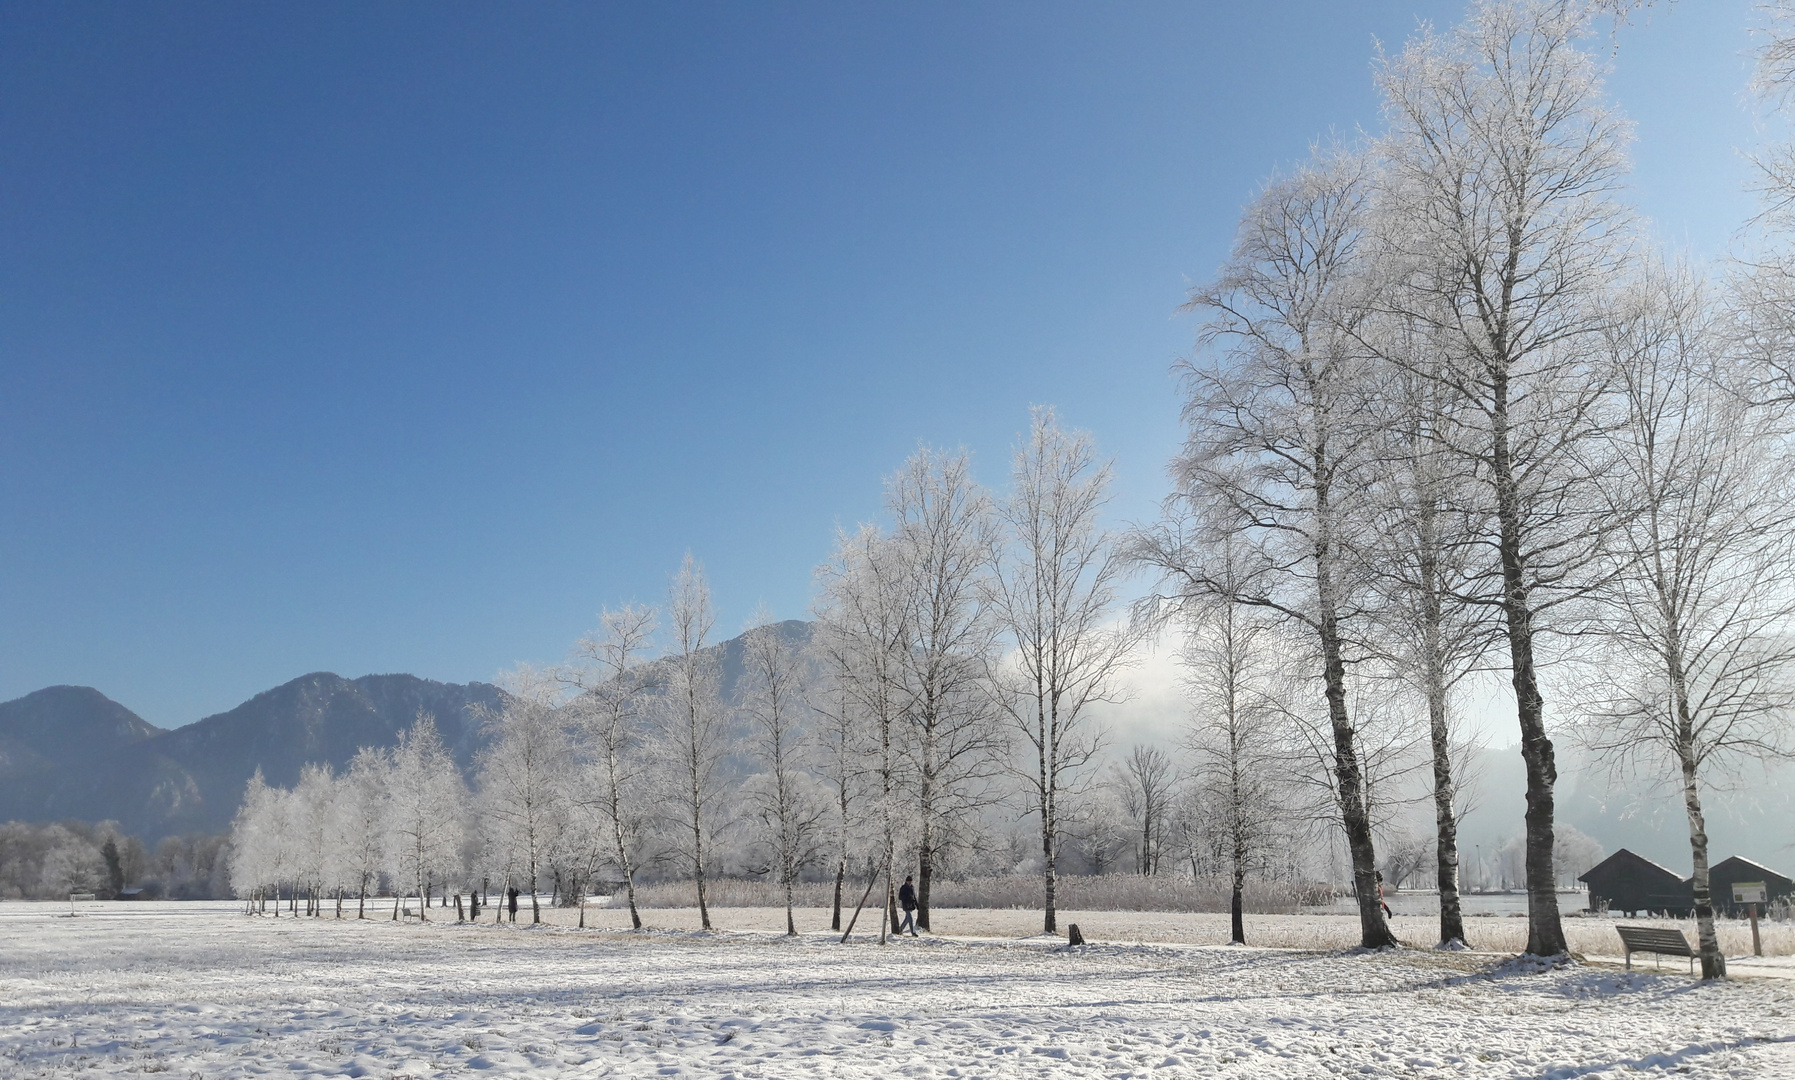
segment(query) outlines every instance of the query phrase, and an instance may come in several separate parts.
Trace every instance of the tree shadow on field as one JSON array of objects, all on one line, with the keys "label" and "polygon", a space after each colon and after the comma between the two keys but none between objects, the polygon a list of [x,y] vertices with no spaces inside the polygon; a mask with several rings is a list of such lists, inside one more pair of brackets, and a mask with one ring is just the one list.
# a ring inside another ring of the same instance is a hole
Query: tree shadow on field
[{"label": "tree shadow on field", "polygon": [[1631,972],[1571,964],[1544,970],[1507,958],[1484,964],[1480,970],[1418,984],[1421,989],[1444,989],[1475,984],[1492,985],[1506,990],[1542,992],[1577,1000],[1629,997],[1639,1000],[1674,1000],[1724,984],[1706,984],[1678,973]]},{"label": "tree shadow on field", "polygon": [[1679,1049],[1624,1058],[1616,1058],[1599,1062],[1559,1067],[1548,1070],[1546,1074],[1555,1080],[1574,1080],[1578,1077],[1603,1074],[1613,1071],[1652,1071],[1663,1073],[1690,1071],[1690,1066],[1701,1063],[1709,1055],[1761,1046],[1795,1043],[1795,1036],[1762,1038],[1754,1037],[1689,1044]]}]

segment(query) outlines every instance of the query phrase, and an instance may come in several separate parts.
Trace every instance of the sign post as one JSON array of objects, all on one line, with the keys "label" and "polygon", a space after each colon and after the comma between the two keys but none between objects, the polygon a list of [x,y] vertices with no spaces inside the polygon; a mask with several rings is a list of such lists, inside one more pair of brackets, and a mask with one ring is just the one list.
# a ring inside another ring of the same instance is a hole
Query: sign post
[{"label": "sign post", "polygon": [[1762,956],[1758,920],[1758,906],[1767,901],[1767,884],[1763,882],[1737,882],[1732,885],[1733,903],[1747,905],[1748,913],[1751,925],[1754,956]]}]

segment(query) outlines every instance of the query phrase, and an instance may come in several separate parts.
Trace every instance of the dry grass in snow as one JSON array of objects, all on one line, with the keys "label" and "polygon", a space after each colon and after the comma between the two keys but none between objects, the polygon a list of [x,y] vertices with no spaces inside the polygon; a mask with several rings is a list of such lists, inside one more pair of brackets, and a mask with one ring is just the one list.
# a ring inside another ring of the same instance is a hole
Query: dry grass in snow
[{"label": "dry grass in snow", "polygon": [[[1182,912],[1061,910],[1058,921],[1062,934],[1067,923],[1077,923],[1088,939],[1120,943],[1227,944],[1230,918],[1224,914]],[[1340,949],[1358,945],[1357,917],[1333,914],[1269,915],[1246,916],[1248,944],[1277,948]],[[938,934],[975,937],[1022,938],[1042,932],[1042,916],[1038,910],[935,908],[931,928]],[[1603,917],[1568,917],[1563,921],[1572,951],[1590,956],[1619,956],[1615,924],[1681,927],[1691,942],[1697,940],[1694,920],[1622,919]],[[1466,920],[1469,945],[1476,951],[1519,954],[1526,945],[1526,919],[1517,917],[1474,917]],[[712,928],[731,931],[782,932],[786,926],[783,907],[711,907]],[[1437,917],[1399,915],[1391,921],[1400,941],[1423,949],[1437,943]],[[696,907],[667,907],[642,910],[645,926],[662,929],[695,930],[701,927]],[[1795,956],[1795,923],[1761,923],[1761,939],[1767,956]],[[1749,924],[1735,920],[1720,923],[1721,946],[1731,956],[1750,953],[1751,947]],[[587,926],[620,929],[629,927],[627,909],[594,904],[586,909]],[[807,906],[796,913],[800,932],[825,931],[831,923],[828,908]],[[543,907],[545,921],[570,928],[579,922],[578,909]],[[877,933],[878,909],[868,908],[855,931]],[[527,900],[520,910],[519,920],[529,921]],[[440,918],[439,909],[431,908],[431,919]],[[494,916],[490,910],[482,915],[487,922]]]},{"label": "dry grass in snow", "polygon": [[[1231,880],[1221,877],[1192,878],[1174,874],[1155,876],[1113,874],[1093,876],[1066,876],[1058,879],[1058,899],[1062,908],[1107,911],[1228,912]],[[1038,908],[1042,901],[1042,881],[1039,875],[1010,874],[933,882],[931,904],[943,908]],[[1244,907],[1249,912],[1295,914],[1303,907],[1324,904],[1332,899],[1333,888],[1323,883],[1298,883],[1249,879],[1244,890]],[[783,886],[764,880],[720,879],[707,884],[707,903],[712,907],[776,907],[784,904]],[[693,904],[694,886],[686,881],[669,881],[637,886],[638,907],[677,908]],[[831,903],[833,882],[805,882],[795,888],[796,901],[802,906],[820,908]],[[850,882],[845,890],[849,904],[857,900],[864,885],[863,879]]]}]

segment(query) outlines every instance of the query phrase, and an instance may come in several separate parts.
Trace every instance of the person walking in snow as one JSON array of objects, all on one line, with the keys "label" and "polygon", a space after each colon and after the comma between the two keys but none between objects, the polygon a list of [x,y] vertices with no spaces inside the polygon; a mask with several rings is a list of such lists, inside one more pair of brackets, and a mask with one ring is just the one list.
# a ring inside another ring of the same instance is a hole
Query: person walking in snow
[{"label": "person walking in snow", "polygon": [[1383,876],[1381,872],[1375,872],[1379,904],[1386,918],[1393,917],[1393,912],[1387,903],[1384,899]]},{"label": "person walking in snow", "polygon": [[903,884],[898,891],[898,901],[904,912],[904,917],[898,932],[902,935],[906,930],[914,937],[919,936],[915,927],[915,915],[918,904],[912,876],[907,875]]},{"label": "person walking in snow", "polygon": [[508,888],[508,903],[510,922],[515,923],[518,909],[518,901],[520,890],[514,886]]}]

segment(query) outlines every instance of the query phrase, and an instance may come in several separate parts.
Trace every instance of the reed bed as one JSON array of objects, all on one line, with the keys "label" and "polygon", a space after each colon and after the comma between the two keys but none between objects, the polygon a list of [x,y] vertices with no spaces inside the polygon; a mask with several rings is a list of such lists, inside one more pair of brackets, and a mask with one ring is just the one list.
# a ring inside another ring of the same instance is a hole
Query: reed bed
[{"label": "reed bed", "polygon": [[[1231,899],[1229,879],[1217,876],[1194,879],[1178,875],[1148,876],[1120,875],[1070,876],[1058,879],[1057,908],[1096,911],[1184,912],[1228,912]],[[1032,875],[998,875],[932,883],[930,902],[933,908],[1040,910],[1042,903],[1042,878]],[[1323,883],[1269,881],[1249,878],[1243,891],[1244,910],[1256,914],[1293,914],[1304,908],[1330,902],[1334,890]],[[714,908],[784,907],[783,887],[772,881],[725,879],[707,883],[707,905]],[[669,881],[638,885],[637,905],[645,910],[695,906],[695,887],[690,881]],[[805,882],[796,887],[795,905],[814,909],[832,904],[833,882]],[[865,879],[850,880],[844,888],[844,905],[853,906],[866,888]]]}]

